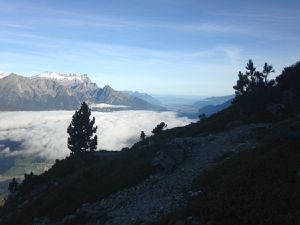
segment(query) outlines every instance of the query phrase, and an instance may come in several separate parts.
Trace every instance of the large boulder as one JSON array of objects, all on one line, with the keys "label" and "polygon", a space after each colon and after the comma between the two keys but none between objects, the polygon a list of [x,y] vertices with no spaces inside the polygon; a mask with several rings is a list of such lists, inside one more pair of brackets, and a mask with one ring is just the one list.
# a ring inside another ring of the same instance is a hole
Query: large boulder
[{"label": "large boulder", "polygon": [[171,174],[174,170],[177,167],[181,164],[182,164],[186,157],[187,157],[190,147],[187,141],[182,139],[175,139],[163,146],[160,151],[158,151],[156,155],[153,159],[152,161],[152,165],[161,171],[161,170],[166,174]]}]

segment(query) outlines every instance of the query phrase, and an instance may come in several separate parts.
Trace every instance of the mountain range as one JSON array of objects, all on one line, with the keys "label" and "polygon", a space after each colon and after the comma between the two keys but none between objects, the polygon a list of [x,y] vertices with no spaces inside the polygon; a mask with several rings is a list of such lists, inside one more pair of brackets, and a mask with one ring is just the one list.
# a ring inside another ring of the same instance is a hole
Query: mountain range
[{"label": "mountain range", "polygon": [[193,100],[185,97],[169,97],[168,99],[176,102],[179,98],[181,102],[177,104],[167,104],[164,97],[155,98],[148,94],[135,91],[118,91],[107,85],[102,88],[95,83],[85,74],[80,75],[76,74],[64,74],[47,71],[32,77],[26,77],[12,73],[8,74],[0,71],[0,111],[45,110],[73,110],[78,108],[83,101],[87,102],[93,109],[104,111],[127,109],[144,110],[154,110],[158,111],[167,110],[175,111],[184,116],[197,117],[198,114],[204,113],[208,116],[228,106],[230,101],[233,97],[233,95],[205,98],[197,101],[195,96]]},{"label": "mountain range", "polygon": [[102,103],[114,105],[124,105],[131,109],[154,110],[163,110],[163,107],[153,104],[139,97],[136,93],[116,91],[108,85],[107,85],[102,88],[98,87],[97,84],[93,83],[86,74],[81,75],[73,74],[68,75],[51,72],[44,72],[36,76],[30,77],[26,77],[15,74],[8,74],[0,73],[0,110],[72,110],[77,108],[84,101],[91,104],[95,104]]}]

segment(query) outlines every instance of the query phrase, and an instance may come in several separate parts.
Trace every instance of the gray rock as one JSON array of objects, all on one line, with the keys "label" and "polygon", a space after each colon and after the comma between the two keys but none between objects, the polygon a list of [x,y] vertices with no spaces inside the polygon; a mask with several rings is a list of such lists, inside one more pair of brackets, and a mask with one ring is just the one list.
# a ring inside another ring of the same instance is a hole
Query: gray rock
[{"label": "gray rock", "polygon": [[267,106],[267,111],[274,115],[278,116],[282,114],[285,108],[285,106],[281,104],[278,103],[274,104],[276,103],[272,104],[271,104]]},{"label": "gray rock", "polygon": [[189,194],[190,197],[193,198],[201,196],[203,193],[203,191],[201,190],[197,190],[199,191],[190,191]]},{"label": "gray rock", "polygon": [[232,121],[226,124],[226,126],[227,128],[231,128],[236,127],[241,125],[243,123],[239,120],[235,120],[237,121]]},{"label": "gray rock", "polygon": [[177,220],[174,224],[175,225],[186,225],[186,223],[185,222],[181,220]]},{"label": "gray rock", "polygon": [[170,142],[164,146],[163,147],[163,151],[159,151],[152,161],[152,165],[163,170],[165,174],[171,174],[177,166],[178,167],[184,161],[187,156],[188,153],[187,153],[190,148],[187,143],[181,140],[172,140],[174,141]]},{"label": "gray rock", "polygon": [[68,215],[64,217],[62,221],[62,224],[65,225],[72,225],[76,223],[77,217],[76,215]]}]

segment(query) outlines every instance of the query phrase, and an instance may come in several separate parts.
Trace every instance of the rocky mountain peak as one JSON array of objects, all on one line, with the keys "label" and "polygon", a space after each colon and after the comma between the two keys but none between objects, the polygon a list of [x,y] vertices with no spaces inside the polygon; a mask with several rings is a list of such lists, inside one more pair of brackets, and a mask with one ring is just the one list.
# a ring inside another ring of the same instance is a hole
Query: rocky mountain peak
[{"label": "rocky mountain peak", "polygon": [[110,86],[109,85],[105,85],[103,88],[103,90],[113,91],[113,88]]}]

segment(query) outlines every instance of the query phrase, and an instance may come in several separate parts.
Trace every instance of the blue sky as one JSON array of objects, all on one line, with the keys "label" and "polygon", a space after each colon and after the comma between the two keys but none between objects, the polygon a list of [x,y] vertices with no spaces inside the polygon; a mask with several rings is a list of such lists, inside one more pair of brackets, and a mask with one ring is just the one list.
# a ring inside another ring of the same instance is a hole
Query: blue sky
[{"label": "blue sky", "polygon": [[196,95],[202,96],[231,94],[239,70],[243,70],[245,64],[250,57],[259,69],[265,61],[274,65],[277,75],[286,66],[300,60],[300,0],[248,1],[160,0],[88,0],[82,1],[44,0],[0,0],[0,70],[31,76],[46,70],[65,73],[86,73],[100,86],[107,84],[118,90],[135,90],[157,94]]}]

